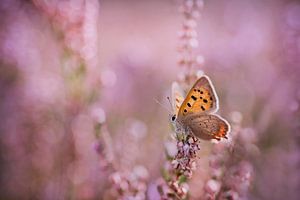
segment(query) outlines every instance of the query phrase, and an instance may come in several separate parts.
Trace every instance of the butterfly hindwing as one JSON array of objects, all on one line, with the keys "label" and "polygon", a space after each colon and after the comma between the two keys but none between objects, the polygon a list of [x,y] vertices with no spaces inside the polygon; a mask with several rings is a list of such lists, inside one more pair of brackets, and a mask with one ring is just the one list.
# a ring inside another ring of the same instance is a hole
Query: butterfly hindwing
[{"label": "butterfly hindwing", "polygon": [[228,122],[224,119],[217,115],[213,114],[191,114],[193,115],[189,115],[186,119],[189,123],[189,127],[192,131],[194,135],[200,138],[205,139],[215,139],[219,140],[222,138],[227,138],[226,136],[227,134],[230,130],[230,126]]},{"label": "butterfly hindwing", "polygon": [[218,107],[218,99],[213,86],[210,80],[207,76],[201,76],[203,77],[199,78],[192,88],[191,88],[181,106],[179,110],[178,115],[183,115],[183,116],[194,113],[201,113],[205,112],[210,113],[217,111]]}]

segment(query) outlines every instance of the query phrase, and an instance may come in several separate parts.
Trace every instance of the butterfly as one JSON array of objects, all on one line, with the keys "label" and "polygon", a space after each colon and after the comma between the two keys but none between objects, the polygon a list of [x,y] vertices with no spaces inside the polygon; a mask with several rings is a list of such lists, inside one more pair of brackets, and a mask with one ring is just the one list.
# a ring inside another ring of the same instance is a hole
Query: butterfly
[{"label": "butterfly", "polygon": [[222,137],[227,139],[227,135],[230,130],[230,126],[228,122],[224,119],[215,113],[216,113],[219,107],[218,102],[218,98],[213,85],[210,80],[208,76],[202,75],[196,82],[184,98],[184,93],[176,81],[172,85],[172,105],[174,114],[171,118],[171,122],[173,123],[176,132],[191,133],[195,136],[201,139],[208,140],[213,139],[220,140]]}]

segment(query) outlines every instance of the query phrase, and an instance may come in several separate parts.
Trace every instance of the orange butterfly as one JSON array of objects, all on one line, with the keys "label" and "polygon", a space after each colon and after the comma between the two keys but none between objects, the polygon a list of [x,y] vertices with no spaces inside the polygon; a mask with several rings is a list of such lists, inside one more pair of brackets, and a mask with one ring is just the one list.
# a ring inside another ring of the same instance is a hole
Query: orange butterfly
[{"label": "orange butterfly", "polygon": [[216,94],[215,90],[208,76],[204,75],[198,79],[194,85],[190,90],[185,98],[183,96],[183,91],[175,81],[172,85],[172,106],[175,113],[172,117],[171,120],[174,125],[176,132],[192,133],[194,135],[199,138],[207,140],[214,139],[220,140],[222,138],[227,138],[227,133],[230,132],[230,126],[228,122],[217,114],[215,114],[218,109],[218,98]]}]

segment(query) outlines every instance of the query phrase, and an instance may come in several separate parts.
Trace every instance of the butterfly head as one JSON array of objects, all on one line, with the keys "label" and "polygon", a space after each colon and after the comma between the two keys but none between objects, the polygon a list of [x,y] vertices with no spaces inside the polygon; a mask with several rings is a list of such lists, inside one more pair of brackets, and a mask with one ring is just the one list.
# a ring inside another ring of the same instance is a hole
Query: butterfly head
[{"label": "butterfly head", "polygon": [[178,133],[182,131],[182,126],[180,122],[178,120],[176,115],[174,114],[172,115],[170,115],[170,121],[173,126],[176,133]]},{"label": "butterfly head", "polygon": [[175,122],[176,120],[176,115],[174,115],[176,114],[172,115],[170,119],[172,121],[170,122]]},{"label": "butterfly head", "polygon": [[177,117],[176,114],[171,114],[173,115],[169,115],[170,123],[174,126],[175,126]]}]

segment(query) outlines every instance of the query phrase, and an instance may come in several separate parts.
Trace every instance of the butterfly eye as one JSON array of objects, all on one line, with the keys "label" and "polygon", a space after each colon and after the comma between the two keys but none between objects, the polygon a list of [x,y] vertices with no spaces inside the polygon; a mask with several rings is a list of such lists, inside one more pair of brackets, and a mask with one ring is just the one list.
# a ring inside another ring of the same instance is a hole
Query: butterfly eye
[{"label": "butterfly eye", "polygon": [[174,114],[171,119],[173,121],[175,121],[176,117]]}]

